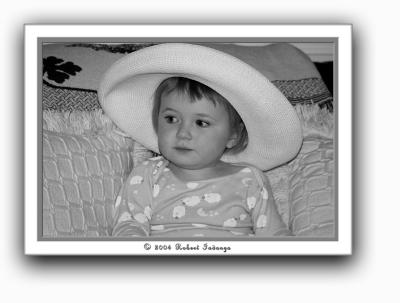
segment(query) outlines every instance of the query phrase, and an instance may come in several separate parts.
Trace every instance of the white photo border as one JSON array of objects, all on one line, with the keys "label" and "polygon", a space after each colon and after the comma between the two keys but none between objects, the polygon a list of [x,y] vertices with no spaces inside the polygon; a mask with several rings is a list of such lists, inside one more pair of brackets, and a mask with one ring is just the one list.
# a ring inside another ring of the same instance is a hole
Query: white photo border
[{"label": "white photo border", "polygon": [[[25,168],[25,215],[24,221],[25,243],[25,254],[30,255],[244,255],[350,255],[352,251],[352,26],[347,24],[333,25],[48,25],[30,24],[25,26],[25,50],[24,54],[25,72],[24,78],[25,120],[25,154],[24,158]],[[39,217],[38,208],[39,189],[36,180],[41,179],[39,167],[42,161],[40,157],[38,146],[39,127],[42,123],[38,119],[38,81],[40,73],[38,69],[38,39],[49,38],[125,38],[129,37],[142,38],[203,38],[235,38],[240,37],[252,39],[267,38],[337,38],[337,66],[336,101],[335,113],[337,117],[337,172],[337,235],[337,239],[333,241],[284,240],[280,241],[197,241],[127,241],[115,239],[108,241],[103,239],[92,241],[76,240],[39,241],[38,236]]]}]

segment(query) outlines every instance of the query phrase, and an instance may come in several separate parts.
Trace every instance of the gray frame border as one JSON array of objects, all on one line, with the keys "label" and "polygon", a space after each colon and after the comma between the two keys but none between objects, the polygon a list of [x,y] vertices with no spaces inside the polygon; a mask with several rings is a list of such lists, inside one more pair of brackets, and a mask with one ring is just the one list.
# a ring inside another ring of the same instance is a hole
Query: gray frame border
[{"label": "gray frame border", "polygon": [[[339,37],[284,37],[280,38],[262,37],[237,37],[229,38],[225,37],[211,38],[203,37],[199,38],[183,37],[167,37],[163,38],[155,37],[141,38],[129,37],[112,38],[74,37],[48,37],[44,38],[40,37],[37,40],[38,59],[37,57],[38,71],[38,77],[37,81],[38,89],[37,103],[38,127],[38,198],[38,214],[37,241],[144,241],[152,242],[159,241],[167,242],[178,241],[206,242],[221,241],[231,242],[238,241],[314,241],[338,241],[338,165],[338,109],[339,105],[338,98],[338,49]],[[285,42],[290,43],[334,43],[333,70],[333,97],[335,121],[334,140],[334,160],[335,172],[334,179],[335,225],[335,237],[297,237],[289,238],[285,237],[251,238],[208,238],[164,238],[158,237],[133,239],[129,238],[95,237],[65,237],[51,238],[43,237],[43,158],[42,154],[43,150],[42,139],[43,133],[42,88],[42,47],[44,43],[110,43],[123,44],[146,43],[169,43],[167,42],[196,43],[281,43]]]}]

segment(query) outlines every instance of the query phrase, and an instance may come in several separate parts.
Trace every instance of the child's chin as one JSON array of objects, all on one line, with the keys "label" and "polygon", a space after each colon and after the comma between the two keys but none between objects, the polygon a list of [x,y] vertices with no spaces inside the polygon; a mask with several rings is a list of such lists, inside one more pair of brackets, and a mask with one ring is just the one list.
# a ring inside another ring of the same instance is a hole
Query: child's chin
[{"label": "child's chin", "polygon": [[182,169],[193,170],[198,170],[210,167],[214,166],[213,165],[205,161],[199,161],[199,159],[197,155],[194,151],[188,151],[190,152],[176,153],[166,154],[163,156],[177,167]]},{"label": "child's chin", "polygon": [[194,160],[190,161],[190,159],[182,159],[182,156],[181,158],[169,159],[168,160],[173,163],[173,165],[180,169],[192,170],[196,170],[204,168],[205,166],[204,164],[193,161]]}]

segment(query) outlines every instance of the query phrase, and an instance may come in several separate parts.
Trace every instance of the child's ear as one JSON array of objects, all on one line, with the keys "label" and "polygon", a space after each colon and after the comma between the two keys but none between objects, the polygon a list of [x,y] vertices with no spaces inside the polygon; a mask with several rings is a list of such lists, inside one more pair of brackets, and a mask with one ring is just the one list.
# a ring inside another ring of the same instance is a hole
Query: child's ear
[{"label": "child's ear", "polygon": [[239,139],[244,127],[243,123],[240,123],[240,125],[237,129],[233,131],[226,145],[226,146],[228,149],[232,148],[238,143]]},{"label": "child's ear", "polygon": [[229,139],[226,145],[227,148],[229,149],[235,146],[237,143],[238,135],[237,137],[236,131]]}]

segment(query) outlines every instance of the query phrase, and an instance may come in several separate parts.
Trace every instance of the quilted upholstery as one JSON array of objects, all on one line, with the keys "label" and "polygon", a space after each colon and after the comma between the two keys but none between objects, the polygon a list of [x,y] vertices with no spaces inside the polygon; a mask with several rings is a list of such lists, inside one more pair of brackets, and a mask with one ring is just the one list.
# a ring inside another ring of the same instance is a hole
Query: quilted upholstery
[{"label": "quilted upholstery", "polygon": [[289,180],[289,227],[295,235],[302,236],[334,236],[335,230],[335,213],[334,190],[334,164],[333,139],[317,137],[306,137],[299,155],[288,165],[290,167]]},{"label": "quilted upholstery", "polygon": [[316,237],[330,237],[334,236],[335,228],[335,209],[334,194],[333,190],[334,186],[334,165],[333,140],[327,137],[316,135],[305,136],[301,150],[295,159],[284,165],[267,172],[266,174],[270,180],[278,210],[284,221],[295,236]]},{"label": "quilted upholstery", "polygon": [[110,229],[114,200],[123,182],[133,167],[131,153],[133,149],[133,140],[124,137],[110,136],[100,134],[94,135],[74,135],[43,130],[43,237],[60,237],[71,236],[75,237],[108,236]]},{"label": "quilted upholstery", "polygon": [[[106,236],[110,234],[112,224],[111,220],[114,200],[124,180],[132,169],[134,159],[138,160],[150,155],[127,137],[99,134],[77,135],[55,132],[44,130],[43,135],[43,237],[91,237]],[[301,151],[296,158],[287,164],[266,173],[271,181],[278,208],[284,220],[295,235],[300,236],[329,237],[334,235],[335,210],[333,188],[334,157],[333,152],[333,139],[317,136],[310,136],[305,138]]]}]

